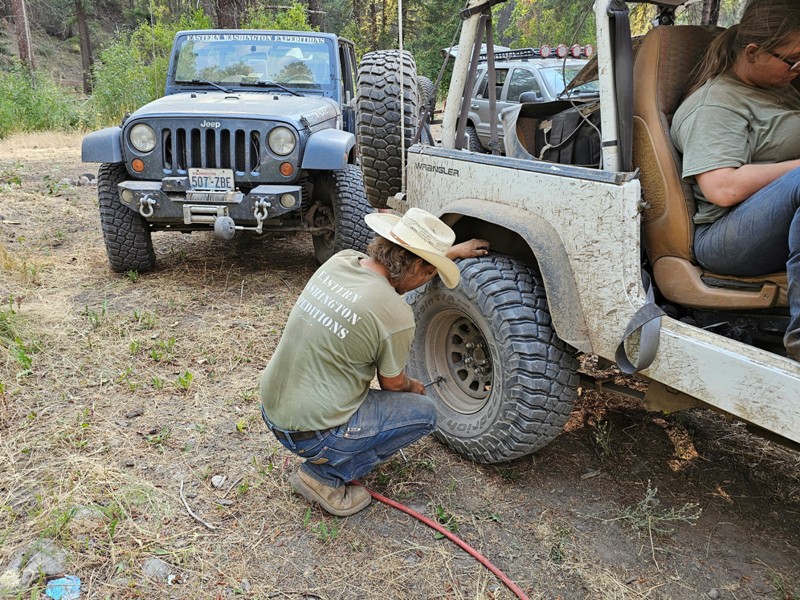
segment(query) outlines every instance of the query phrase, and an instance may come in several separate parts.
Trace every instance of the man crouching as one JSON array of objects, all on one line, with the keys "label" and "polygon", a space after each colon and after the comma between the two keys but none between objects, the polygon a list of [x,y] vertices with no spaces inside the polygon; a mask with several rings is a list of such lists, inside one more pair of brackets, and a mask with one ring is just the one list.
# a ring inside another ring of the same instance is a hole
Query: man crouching
[{"label": "man crouching", "polygon": [[[435,403],[426,397],[423,382],[407,377],[405,369],[415,329],[413,313],[402,295],[429,282],[437,273],[448,288],[457,286],[461,274],[453,259],[488,255],[488,242],[474,239],[454,246],[455,233],[434,215],[413,207],[402,216],[377,212],[366,216],[367,225],[377,233],[364,254],[350,249],[337,253],[313,274],[292,310],[275,353],[262,374],[260,386],[263,419],[282,445],[305,460],[289,480],[295,490],[333,515],[350,516],[369,505],[372,497],[364,487],[350,484],[406,446],[433,431],[436,419]],[[380,390],[369,388],[377,370]]]}]

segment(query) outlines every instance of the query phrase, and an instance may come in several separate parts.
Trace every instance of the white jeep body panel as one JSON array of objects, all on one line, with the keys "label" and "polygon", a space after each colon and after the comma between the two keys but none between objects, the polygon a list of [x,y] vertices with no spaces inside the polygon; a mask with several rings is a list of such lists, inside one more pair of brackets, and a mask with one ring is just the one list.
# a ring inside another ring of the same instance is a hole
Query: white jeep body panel
[{"label": "white jeep body panel", "polygon": [[[640,184],[631,174],[617,173],[618,158],[615,146],[604,148],[605,171],[455,151],[455,115],[466,78],[455,74],[449,92],[441,148],[414,146],[407,158],[407,204],[428,210],[452,225],[465,216],[503,227],[523,238],[533,251],[545,282],[550,313],[558,335],[573,347],[614,361],[615,352],[634,313],[647,302],[640,271]],[[660,385],[659,390],[675,390],[794,442],[800,443],[800,365],[786,358],[665,317],[661,319],[660,344],[654,362],[640,373]],[[603,18],[610,0],[599,0],[596,7],[602,105],[613,106],[613,71],[607,19]],[[614,140],[617,123],[614,110],[603,111],[603,141]],[[475,38],[466,22],[460,39],[469,45]],[[636,357],[636,334],[627,348]],[[457,58],[466,58],[470,53],[461,49]]]}]

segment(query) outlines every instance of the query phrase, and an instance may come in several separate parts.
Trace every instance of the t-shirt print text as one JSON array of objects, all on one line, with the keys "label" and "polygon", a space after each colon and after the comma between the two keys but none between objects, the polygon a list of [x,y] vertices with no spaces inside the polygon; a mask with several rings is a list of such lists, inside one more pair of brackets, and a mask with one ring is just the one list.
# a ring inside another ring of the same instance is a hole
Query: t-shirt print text
[{"label": "t-shirt print text", "polygon": [[327,272],[321,270],[317,273],[317,278],[321,285],[314,282],[308,284],[298,301],[298,305],[301,310],[334,334],[343,339],[350,333],[349,326],[355,326],[361,318],[353,309],[353,305],[359,301],[361,295],[336,282]]}]

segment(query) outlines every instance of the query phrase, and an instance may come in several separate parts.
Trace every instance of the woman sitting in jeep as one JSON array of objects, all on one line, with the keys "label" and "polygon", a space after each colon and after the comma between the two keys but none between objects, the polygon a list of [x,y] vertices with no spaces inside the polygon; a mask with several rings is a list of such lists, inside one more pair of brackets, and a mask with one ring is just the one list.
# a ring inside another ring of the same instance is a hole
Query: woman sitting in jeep
[{"label": "woman sitting in jeep", "polygon": [[674,142],[683,155],[683,177],[692,182],[696,199],[694,251],[699,264],[713,272],[745,277],[787,271],[790,323],[784,338],[787,355],[800,361],[800,94],[791,84],[800,73],[800,3],[796,0],[750,0],[740,23],[721,33],[710,46],[689,94],[675,113],[671,131]]}]

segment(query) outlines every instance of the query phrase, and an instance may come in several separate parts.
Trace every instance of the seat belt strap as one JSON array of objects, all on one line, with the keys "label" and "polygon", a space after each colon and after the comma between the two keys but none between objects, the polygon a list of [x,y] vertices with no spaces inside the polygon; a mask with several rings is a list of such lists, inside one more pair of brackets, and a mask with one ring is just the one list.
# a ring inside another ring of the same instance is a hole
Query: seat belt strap
[{"label": "seat belt strap", "polygon": [[[626,374],[632,374],[648,367],[652,364],[658,349],[660,339],[661,317],[666,316],[663,310],[655,304],[652,282],[647,272],[642,269],[642,281],[646,294],[646,303],[636,311],[627,326],[622,339],[616,350],[615,359],[621,371]],[[636,330],[641,330],[638,359],[636,364],[632,363],[626,352],[625,343]]]},{"label": "seat belt strap", "polygon": [[629,9],[626,0],[614,0],[609,4],[608,13],[614,23],[613,35],[615,84],[617,96],[617,107],[619,151],[622,171],[632,171],[633,103],[633,56],[629,15]]}]

